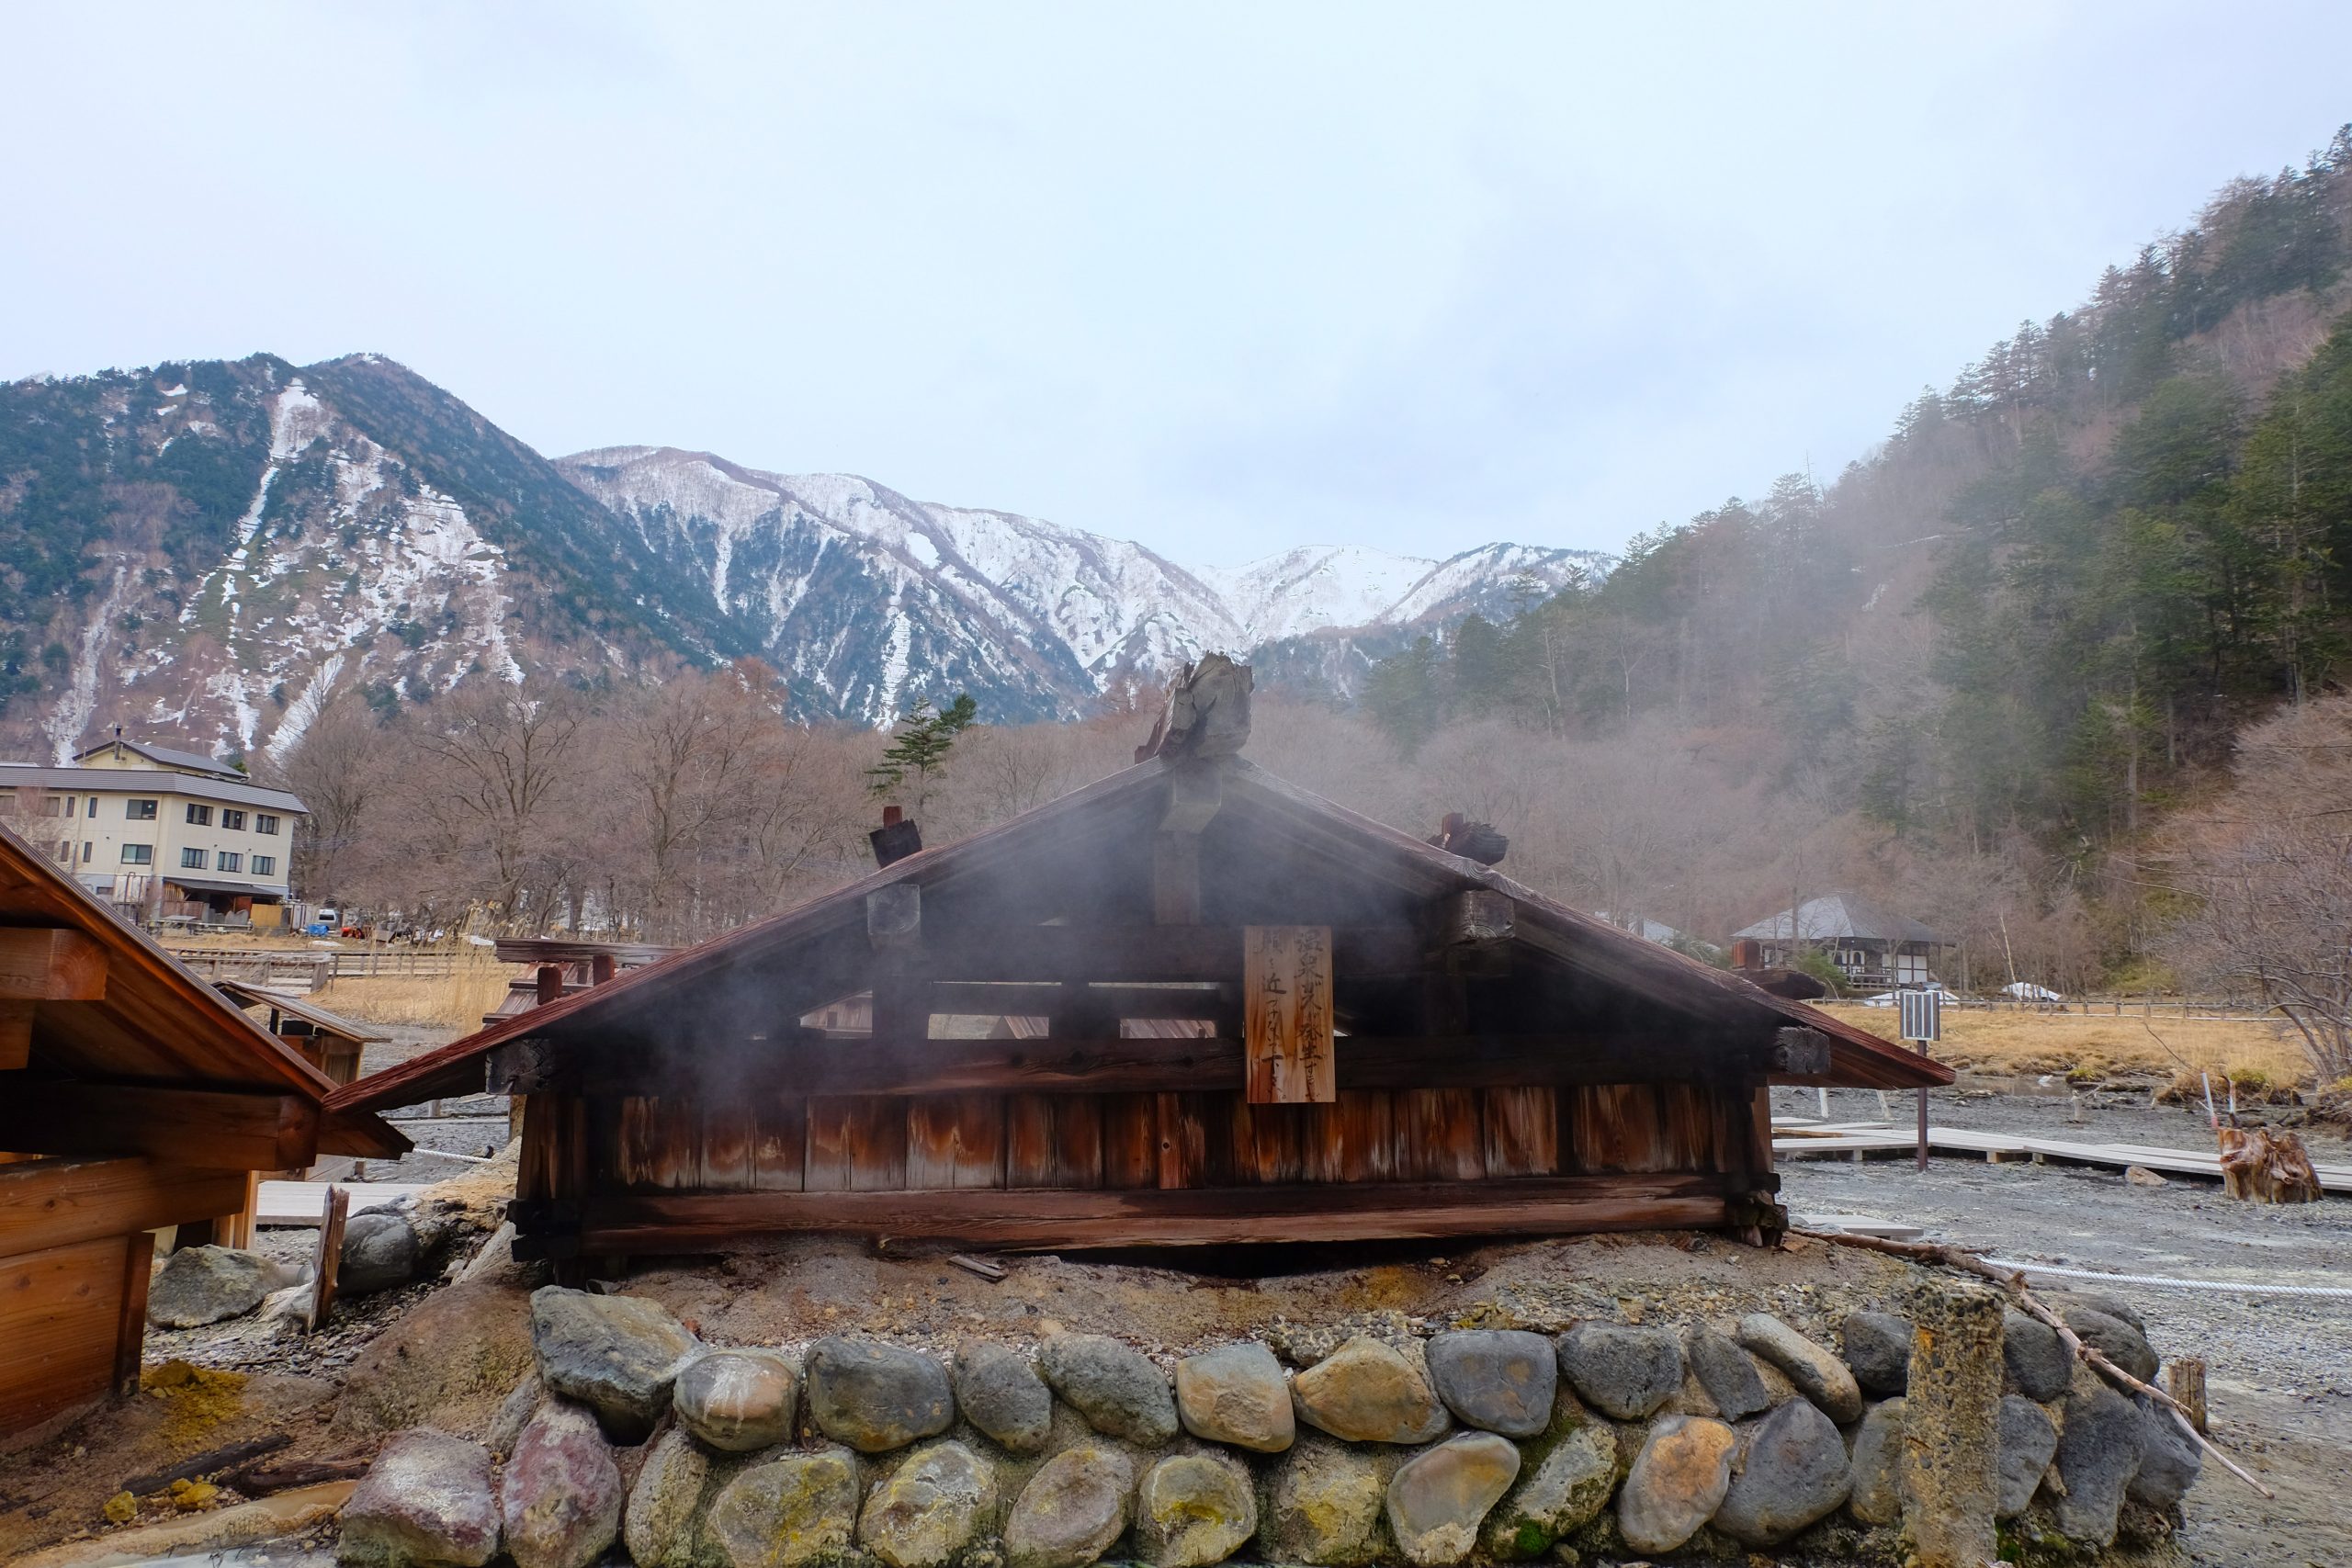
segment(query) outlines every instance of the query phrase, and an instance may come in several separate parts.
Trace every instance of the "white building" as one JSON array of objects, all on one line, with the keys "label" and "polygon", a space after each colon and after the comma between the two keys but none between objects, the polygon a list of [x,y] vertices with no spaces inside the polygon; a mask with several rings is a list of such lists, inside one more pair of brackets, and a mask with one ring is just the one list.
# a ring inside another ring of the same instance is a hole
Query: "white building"
[{"label": "white building", "polygon": [[289,892],[289,864],[295,822],[308,813],[297,795],[255,784],[225,761],[195,753],[117,738],[82,752],[69,767],[0,762],[0,820],[97,894],[141,919],[272,926],[282,922]]}]

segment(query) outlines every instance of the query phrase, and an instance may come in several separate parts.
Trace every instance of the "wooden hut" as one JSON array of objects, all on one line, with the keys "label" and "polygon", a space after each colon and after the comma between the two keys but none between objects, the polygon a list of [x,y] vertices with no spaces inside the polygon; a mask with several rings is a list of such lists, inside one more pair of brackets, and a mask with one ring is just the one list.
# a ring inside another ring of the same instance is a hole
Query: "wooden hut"
[{"label": "wooden hut", "polygon": [[214,987],[242,1010],[266,1011],[267,1032],[284,1041],[339,1087],[357,1079],[366,1045],[391,1039],[388,1033],[347,1019],[302,997],[234,978],[215,979]]},{"label": "wooden hut", "polygon": [[528,1096],[514,1216],[520,1250],[565,1261],[712,1250],[758,1234],[831,1230],[1029,1248],[1699,1227],[1778,1231],[1767,1083],[1905,1088],[1950,1082],[1950,1069],[1536,894],[1486,865],[1340,808],[1238,759],[1163,753],[983,834],[913,853],[803,907],[522,1013],[336,1093],[329,1103],[356,1110],[502,1087]]},{"label": "wooden hut", "polygon": [[249,1228],[254,1172],[307,1165],[322,1151],[393,1158],[409,1144],[372,1113],[323,1108],[332,1081],[288,1044],[265,1031],[21,840],[0,829],[0,1434],[11,1433],[109,1391],[135,1389],[143,1338],[147,1284],[158,1231],[175,1226],[185,1239]]}]

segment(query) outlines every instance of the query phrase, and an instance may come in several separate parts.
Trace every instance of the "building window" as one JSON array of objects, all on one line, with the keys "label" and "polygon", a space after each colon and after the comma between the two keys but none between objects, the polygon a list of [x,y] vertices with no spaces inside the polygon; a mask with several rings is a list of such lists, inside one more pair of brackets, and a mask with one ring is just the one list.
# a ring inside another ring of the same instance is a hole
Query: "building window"
[{"label": "building window", "polygon": [[85,815],[92,819],[96,819],[98,814],[98,797],[93,796],[87,798]]},{"label": "building window", "polygon": [[220,816],[220,826],[226,830],[242,830],[246,827],[247,813],[242,810],[223,807]]},{"label": "building window", "polygon": [[51,797],[45,798],[42,804],[42,816],[54,818],[62,816],[69,818],[73,815],[74,804],[72,797]]},{"label": "building window", "polygon": [[275,835],[280,831],[280,819],[277,815],[265,813],[255,814],[254,820],[254,831],[259,834]]},{"label": "building window", "polygon": [[225,873],[240,873],[243,865],[243,856],[240,852],[223,851],[219,852],[217,859],[217,869]]},{"label": "building window", "polygon": [[205,869],[207,864],[207,851],[196,848],[187,848],[181,852],[180,863],[183,869]]},{"label": "building window", "polygon": [[207,826],[212,825],[213,808],[208,805],[190,803],[186,807],[186,820],[189,825]]},{"label": "building window", "polygon": [[157,819],[159,802],[155,799],[130,799],[126,802],[126,819],[136,821],[153,821]]},{"label": "building window", "polygon": [[268,876],[275,873],[275,856],[257,854],[252,857],[251,874],[257,876]]},{"label": "building window", "polygon": [[90,863],[94,857],[94,842],[86,840],[83,844],[81,859],[85,864]]},{"label": "building window", "polygon": [[72,858],[72,847],[71,840],[60,840],[56,845],[53,859],[62,864],[70,864]]},{"label": "building window", "polygon": [[145,865],[153,863],[153,845],[139,843],[126,843],[120,846],[120,863],[133,865]]}]

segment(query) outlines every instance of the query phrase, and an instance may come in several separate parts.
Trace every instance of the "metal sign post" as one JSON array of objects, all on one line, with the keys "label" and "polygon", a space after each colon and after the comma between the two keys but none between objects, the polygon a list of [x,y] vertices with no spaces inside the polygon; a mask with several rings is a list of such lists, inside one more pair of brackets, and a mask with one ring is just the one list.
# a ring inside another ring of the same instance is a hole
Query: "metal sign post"
[{"label": "metal sign post", "polygon": [[[1940,995],[1931,988],[1898,991],[1901,1038],[1906,1042],[1917,1042],[1921,1056],[1928,1055],[1928,1043],[1939,1039]],[[1928,1112],[1927,1089],[1923,1087],[1917,1090],[1917,1133],[1916,1168],[1923,1173],[1928,1168]]]}]

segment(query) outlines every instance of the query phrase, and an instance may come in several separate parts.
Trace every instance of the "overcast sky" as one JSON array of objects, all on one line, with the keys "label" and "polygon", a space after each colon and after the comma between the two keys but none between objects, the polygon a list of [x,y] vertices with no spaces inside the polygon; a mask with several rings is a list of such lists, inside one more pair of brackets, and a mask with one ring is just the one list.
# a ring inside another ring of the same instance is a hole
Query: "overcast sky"
[{"label": "overcast sky", "polygon": [[13,6],[0,14],[0,378],[266,350],[300,362],[368,349],[400,359],[548,454],[632,442],[708,449],[760,468],[855,471],[922,499],[1030,513],[1220,565],[1300,543],[1354,542],[1436,556],[1496,538],[1603,548],[1806,466],[1825,480],[1884,434],[1901,404],[2031,317],[2066,308],[2231,176],[2299,164],[2352,113],[2352,6],[2269,5],[1726,6]]}]

